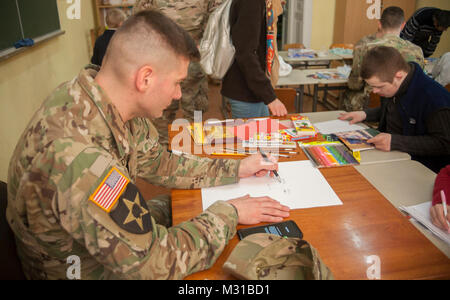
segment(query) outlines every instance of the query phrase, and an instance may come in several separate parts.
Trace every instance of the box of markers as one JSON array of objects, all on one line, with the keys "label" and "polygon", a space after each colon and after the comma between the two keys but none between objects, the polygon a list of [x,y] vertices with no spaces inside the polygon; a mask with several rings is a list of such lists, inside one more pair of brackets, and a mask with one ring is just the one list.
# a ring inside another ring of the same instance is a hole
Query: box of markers
[{"label": "box of markers", "polygon": [[345,166],[354,165],[359,165],[358,156],[359,153],[351,153],[346,146],[339,142],[333,141],[320,141],[322,142],[303,143],[299,143],[300,147],[301,147],[305,154],[310,160],[317,168],[324,168]]}]

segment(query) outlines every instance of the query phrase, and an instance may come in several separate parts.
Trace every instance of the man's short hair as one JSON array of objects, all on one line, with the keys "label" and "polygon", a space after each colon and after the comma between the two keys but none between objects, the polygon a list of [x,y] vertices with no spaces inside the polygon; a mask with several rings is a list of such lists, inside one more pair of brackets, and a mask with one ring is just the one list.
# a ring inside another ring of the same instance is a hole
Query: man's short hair
[{"label": "man's short hair", "polygon": [[394,48],[390,47],[382,46],[378,46],[368,51],[366,55],[364,56],[363,61],[361,68],[361,77],[365,80],[369,79],[375,76],[382,82],[386,82],[393,83],[394,78],[396,73],[402,70],[407,72],[411,69],[408,64],[398,50]]},{"label": "man's short hair", "polygon": [[[184,57],[192,61],[198,61],[200,58],[200,54],[194,40],[192,38],[189,34],[172,20],[156,10],[144,10],[128,18],[118,30],[113,39],[122,35],[134,35],[139,29],[139,32],[143,32],[141,38],[143,39],[157,36],[162,46],[167,48],[177,55]],[[145,34],[145,32],[150,33],[152,34]]]},{"label": "man's short hair", "polygon": [[405,17],[403,9],[399,7],[395,6],[390,6],[383,10],[382,15],[380,21],[381,24],[383,29],[398,29],[405,21]]},{"label": "man's short hair", "polygon": [[118,28],[122,22],[123,23],[126,19],[127,17],[124,11],[118,8],[113,8],[108,10],[106,16],[106,21],[105,19],[106,25],[110,28]]},{"label": "man's short hair", "polygon": [[444,10],[439,10],[438,12],[434,14],[434,17],[436,21],[437,25],[437,26],[442,27],[446,29],[450,26],[450,11]]}]

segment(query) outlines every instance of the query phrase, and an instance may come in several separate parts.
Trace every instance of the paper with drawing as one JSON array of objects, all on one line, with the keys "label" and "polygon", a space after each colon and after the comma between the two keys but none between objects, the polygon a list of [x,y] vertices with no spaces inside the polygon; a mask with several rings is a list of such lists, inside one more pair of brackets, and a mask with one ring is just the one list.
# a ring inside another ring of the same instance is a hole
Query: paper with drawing
[{"label": "paper with drawing", "polygon": [[282,180],[282,184],[273,178],[268,176],[262,177],[252,177],[242,179],[236,184],[202,189],[202,201],[204,210],[218,200],[227,200],[244,196],[248,194],[253,197],[268,196],[293,209],[317,207],[337,205],[342,205],[342,203],[318,169],[314,168],[310,161],[296,161],[279,163],[279,174]]}]

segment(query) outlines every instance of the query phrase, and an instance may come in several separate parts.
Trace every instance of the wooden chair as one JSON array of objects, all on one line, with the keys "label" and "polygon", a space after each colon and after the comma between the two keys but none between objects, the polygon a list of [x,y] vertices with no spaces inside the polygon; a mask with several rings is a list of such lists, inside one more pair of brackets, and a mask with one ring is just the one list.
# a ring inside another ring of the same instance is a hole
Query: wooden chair
[{"label": "wooden chair", "polygon": [[21,280],[26,279],[16,250],[16,246],[14,234],[8,224],[6,218],[7,196],[7,183],[0,181],[0,250],[0,265],[2,270],[0,273],[0,280]]},{"label": "wooden chair", "polygon": [[349,49],[354,49],[354,45],[349,43],[335,43],[330,46],[330,49],[338,48]]},{"label": "wooden chair", "polygon": [[305,49],[305,46],[301,43],[294,43],[290,44],[287,44],[283,45],[283,49],[284,51],[288,51],[288,49],[294,48],[301,49]]},{"label": "wooden chair", "polygon": [[448,84],[447,83],[446,88],[450,93],[450,84]]},{"label": "wooden chair", "polygon": [[275,88],[274,90],[277,97],[285,106],[289,114],[290,113],[296,113],[296,107],[297,91],[293,88]]},{"label": "wooden chair", "polygon": [[370,92],[370,97],[369,102],[367,106],[368,108],[372,108],[379,107],[381,104],[380,100],[380,96],[372,92],[371,94]]}]

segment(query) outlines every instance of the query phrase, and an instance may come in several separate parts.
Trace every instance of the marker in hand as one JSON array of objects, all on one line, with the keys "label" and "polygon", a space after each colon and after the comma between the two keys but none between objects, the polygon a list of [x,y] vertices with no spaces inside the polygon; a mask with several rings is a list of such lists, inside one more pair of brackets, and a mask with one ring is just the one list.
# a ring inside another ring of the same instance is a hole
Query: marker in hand
[{"label": "marker in hand", "polygon": [[[264,153],[260,147],[258,147],[258,150],[266,162],[272,163],[271,162],[268,158],[266,154]],[[274,175],[275,175],[277,180],[281,183],[282,182],[280,177],[277,171],[276,170],[272,171]]]}]

